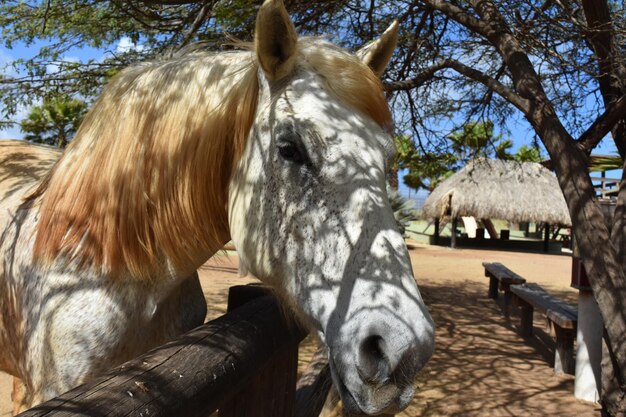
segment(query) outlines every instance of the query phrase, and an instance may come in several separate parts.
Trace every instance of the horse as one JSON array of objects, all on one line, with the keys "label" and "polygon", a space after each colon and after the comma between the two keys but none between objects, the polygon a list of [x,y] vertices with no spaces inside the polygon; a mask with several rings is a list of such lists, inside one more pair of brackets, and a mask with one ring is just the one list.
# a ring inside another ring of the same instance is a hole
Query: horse
[{"label": "horse", "polygon": [[299,37],[281,0],[265,0],[258,12],[253,43],[237,50],[213,53],[196,48],[171,57],[130,66],[109,81],[64,153],[19,141],[0,141],[0,369],[15,376],[14,412],[47,400],[203,323],[207,307],[195,270],[232,238],[244,268],[274,289],[279,296],[328,348],[331,374],[347,413],[362,415],[394,413],[406,407],[414,395],[416,375],[434,351],[434,324],[416,285],[406,245],[397,229],[386,193],[385,176],[394,155],[391,115],[380,80],[397,42],[397,22],[380,37],[354,55],[320,38]]}]

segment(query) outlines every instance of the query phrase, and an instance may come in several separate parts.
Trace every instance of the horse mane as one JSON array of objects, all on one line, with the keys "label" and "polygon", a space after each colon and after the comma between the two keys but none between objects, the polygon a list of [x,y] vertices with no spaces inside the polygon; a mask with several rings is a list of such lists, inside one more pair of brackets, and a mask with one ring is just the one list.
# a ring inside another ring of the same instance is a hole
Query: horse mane
[{"label": "horse mane", "polygon": [[[233,170],[241,156],[256,113],[258,90],[258,66],[254,52],[242,51],[216,54],[194,51],[165,61],[139,64],[123,70],[109,82],[81,125],[74,139],[58,162],[29,198],[40,202],[33,258],[43,267],[51,267],[59,258],[67,264],[96,268],[111,276],[128,275],[149,282],[172,268],[191,273],[228,240],[229,233],[227,212],[228,186]],[[383,127],[391,127],[391,117],[379,79],[355,57],[326,43],[305,38],[300,41],[299,59],[302,65],[309,65],[322,77],[329,91],[355,109],[371,117]]]}]

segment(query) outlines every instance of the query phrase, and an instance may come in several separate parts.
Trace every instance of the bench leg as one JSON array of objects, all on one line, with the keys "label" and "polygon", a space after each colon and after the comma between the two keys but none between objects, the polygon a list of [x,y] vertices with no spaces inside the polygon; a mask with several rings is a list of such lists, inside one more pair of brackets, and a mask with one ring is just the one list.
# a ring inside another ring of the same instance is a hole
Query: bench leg
[{"label": "bench leg", "polygon": [[575,331],[571,329],[564,329],[554,324],[556,340],[554,371],[556,375],[567,374],[574,375],[575,371],[574,346]]},{"label": "bench leg", "polygon": [[510,311],[512,300],[512,295],[513,295],[510,290],[510,285],[506,284],[501,284],[501,289],[502,289],[504,293],[503,300],[503,313],[506,319],[509,319],[510,315]]},{"label": "bench leg", "polygon": [[498,281],[495,277],[491,276],[488,278],[490,279],[489,284],[488,297],[492,299],[497,299],[498,295]]},{"label": "bench leg", "polygon": [[520,299],[518,300],[520,309],[520,333],[522,337],[526,338],[530,338],[533,334],[533,306],[526,302]]}]

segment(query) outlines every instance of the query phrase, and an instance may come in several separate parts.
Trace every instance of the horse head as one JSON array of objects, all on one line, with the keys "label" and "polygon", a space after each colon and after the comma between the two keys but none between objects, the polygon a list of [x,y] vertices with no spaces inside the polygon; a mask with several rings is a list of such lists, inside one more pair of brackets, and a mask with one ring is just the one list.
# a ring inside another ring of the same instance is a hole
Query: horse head
[{"label": "horse head", "polygon": [[277,289],[291,305],[317,332],[328,347],[332,377],[349,414],[395,413],[407,406],[413,396],[415,376],[432,355],[434,347],[434,325],[416,285],[406,245],[397,228],[386,192],[385,177],[395,152],[391,135],[390,115],[378,76],[382,73],[395,46],[397,28],[395,24],[377,41],[354,55],[319,39],[299,38],[281,0],[267,0],[260,9],[256,25],[255,48],[258,65],[259,93],[254,121],[241,158],[235,167],[229,190],[229,219],[232,238],[247,269]]}]

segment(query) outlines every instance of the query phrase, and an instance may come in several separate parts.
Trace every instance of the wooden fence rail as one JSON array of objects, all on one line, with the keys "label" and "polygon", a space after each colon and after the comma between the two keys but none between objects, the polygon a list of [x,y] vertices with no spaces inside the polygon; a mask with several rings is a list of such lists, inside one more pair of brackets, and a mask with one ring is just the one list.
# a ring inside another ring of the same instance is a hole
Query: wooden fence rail
[{"label": "wooden fence rail", "polygon": [[20,414],[19,417],[64,416],[107,417],[111,416],[190,417],[206,417],[219,409],[219,416],[293,417],[306,414],[294,407],[296,403],[306,405],[308,415],[318,414],[329,387],[327,366],[317,364],[301,392],[296,393],[297,351],[299,343],[307,333],[293,323],[288,323],[275,298],[257,287],[240,286],[231,288],[229,296],[229,313],[193,330],[180,338],[157,348],[136,359],[130,361],[94,380]]}]

